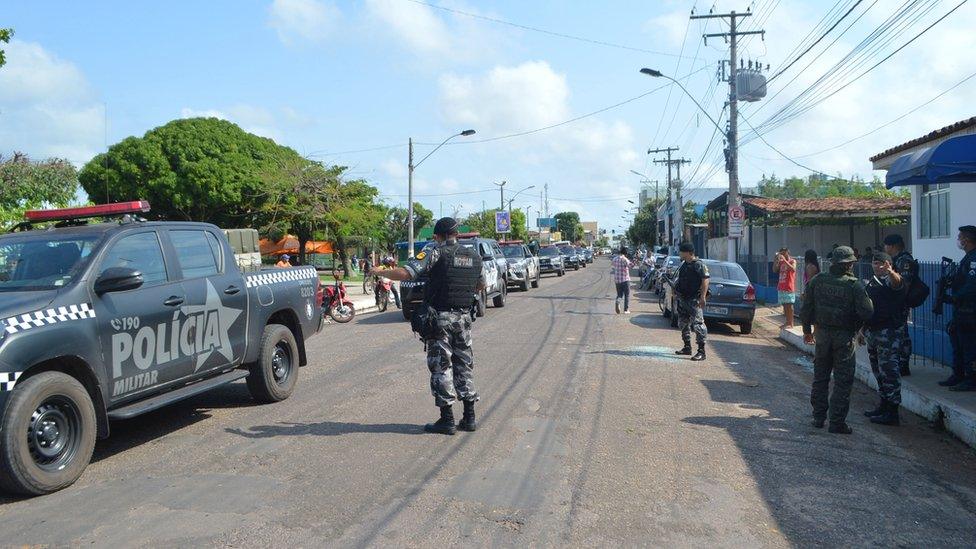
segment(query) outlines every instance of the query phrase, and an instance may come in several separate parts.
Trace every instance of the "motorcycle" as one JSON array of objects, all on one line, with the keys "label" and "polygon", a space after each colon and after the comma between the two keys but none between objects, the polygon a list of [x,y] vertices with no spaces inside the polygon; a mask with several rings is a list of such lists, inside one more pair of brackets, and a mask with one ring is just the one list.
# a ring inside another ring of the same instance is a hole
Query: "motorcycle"
[{"label": "motorcycle", "polygon": [[347,296],[345,285],[337,278],[334,285],[325,287],[322,306],[326,314],[330,316],[335,322],[342,323],[346,323],[352,320],[355,315],[355,308],[353,303]]},{"label": "motorcycle", "polygon": [[385,312],[389,304],[392,285],[392,280],[379,276],[373,276],[374,280],[373,288],[378,312]]}]

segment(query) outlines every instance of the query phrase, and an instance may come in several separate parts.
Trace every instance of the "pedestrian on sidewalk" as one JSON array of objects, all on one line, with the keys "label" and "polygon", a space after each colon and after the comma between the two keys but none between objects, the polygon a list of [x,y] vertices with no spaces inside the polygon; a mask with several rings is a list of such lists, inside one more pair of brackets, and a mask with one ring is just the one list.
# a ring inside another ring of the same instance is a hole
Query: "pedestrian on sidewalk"
[{"label": "pedestrian on sidewalk", "polygon": [[[427,321],[422,334],[427,352],[427,363],[430,374],[430,386],[436,404],[440,410],[440,419],[423,427],[426,432],[453,435],[459,430],[472,432],[476,430],[474,403],[480,399],[473,385],[473,354],[471,346],[472,304],[475,295],[486,287],[482,259],[475,248],[459,245],[457,240],[459,225],[455,219],[446,216],[436,222],[433,235],[436,245],[427,247],[404,267],[397,267],[384,271],[384,275],[392,280],[411,280],[423,275],[430,277],[424,289],[424,303],[417,311],[433,310],[433,317]],[[458,425],[454,424],[453,404],[459,399],[463,402],[464,415]]]},{"label": "pedestrian on sidewalk", "polygon": [[615,284],[616,289],[615,312],[620,315],[621,299],[623,299],[624,314],[629,314],[630,274],[630,270],[633,264],[627,256],[628,250],[626,246],[621,246],[618,255],[611,261],[611,270]]},{"label": "pedestrian on sidewalk", "polygon": [[773,268],[774,272],[778,272],[779,278],[777,288],[779,302],[783,307],[786,319],[785,328],[790,329],[794,328],[794,306],[796,299],[796,275],[797,263],[795,259],[791,257],[788,247],[783,246],[776,256]]},{"label": "pedestrian on sidewalk", "polygon": [[[883,239],[885,253],[892,257],[892,266],[902,279],[906,289],[906,304],[905,317],[909,316],[911,307],[907,302],[909,298],[907,293],[911,291],[913,284],[917,283],[920,269],[918,263],[911,254],[905,248],[904,238],[898,234],[890,234]],[[907,337],[902,340],[902,345],[899,351],[899,372],[902,377],[911,376],[910,363],[913,352],[911,338]]]},{"label": "pedestrian on sidewalk", "polygon": [[804,261],[805,265],[804,270],[804,286],[806,286],[813,277],[820,273],[820,269],[819,258],[816,251],[808,248],[804,255]]},{"label": "pedestrian on sidewalk", "polygon": [[697,351],[691,360],[696,361],[702,361],[706,359],[705,346],[707,331],[704,321],[703,313],[706,303],[710,275],[707,267],[700,259],[696,257],[694,245],[689,242],[685,242],[679,245],[679,254],[682,260],[674,290],[676,294],[676,304],[679,326],[684,344],[682,349],[675,352],[679,355],[692,355],[691,338],[692,330],[696,335]]},{"label": "pedestrian on sidewalk", "polygon": [[[852,249],[847,246],[838,246],[831,254],[832,265],[828,273],[822,273],[811,280],[804,293],[801,311],[804,339],[807,344],[815,344],[814,375],[811,392],[811,402],[813,409],[813,427],[822,428],[829,414],[831,433],[849,434],[853,431],[846,422],[855,373],[855,338],[863,323],[873,316],[873,305],[864,287],[852,272],[856,258]],[[827,395],[832,371],[834,381],[833,392]]]},{"label": "pedestrian on sidewalk", "polygon": [[873,303],[873,316],[866,322],[861,342],[867,344],[872,371],[876,379],[881,400],[877,408],[864,413],[872,422],[887,425],[899,425],[899,408],[901,401],[900,359],[904,341],[909,338],[907,326],[907,309],[905,304],[908,287],[901,275],[893,266],[891,257],[888,253],[877,252],[872,263],[873,275],[866,287],[867,292]]},{"label": "pedestrian on sidewalk", "polygon": [[953,304],[953,317],[948,328],[953,354],[953,374],[947,379],[938,383],[952,391],[976,391],[976,226],[968,225],[959,228],[958,247],[966,253],[958,266],[955,277],[951,280],[951,294],[948,302]]}]

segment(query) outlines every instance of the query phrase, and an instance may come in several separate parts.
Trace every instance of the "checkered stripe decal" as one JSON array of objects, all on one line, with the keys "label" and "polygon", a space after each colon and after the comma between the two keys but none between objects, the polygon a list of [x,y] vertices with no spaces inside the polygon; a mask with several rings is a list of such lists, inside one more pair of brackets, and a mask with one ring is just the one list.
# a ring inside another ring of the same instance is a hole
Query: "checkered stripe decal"
[{"label": "checkered stripe decal", "polygon": [[301,267],[299,268],[286,269],[250,274],[245,276],[246,286],[249,288],[289,281],[313,279],[318,276],[314,267]]},{"label": "checkered stripe decal", "polygon": [[95,318],[95,313],[90,304],[79,304],[75,305],[64,306],[37,311],[8,318],[3,320],[6,332],[15,333],[46,325],[75,320]]},{"label": "checkered stripe decal", "polygon": [[14,387],[22,372],[6,372],[4,373],[0,373],[0,392],[8,391],[12,391]]}]

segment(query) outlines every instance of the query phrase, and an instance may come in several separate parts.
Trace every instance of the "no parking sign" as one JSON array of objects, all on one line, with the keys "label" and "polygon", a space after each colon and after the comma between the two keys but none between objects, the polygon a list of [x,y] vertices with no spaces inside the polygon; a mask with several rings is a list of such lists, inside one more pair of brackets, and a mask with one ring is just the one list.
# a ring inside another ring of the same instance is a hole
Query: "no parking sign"
[{"label": "no parking sign", "polygon": [[733,205],[728,207],[728,231],[729,237],[738,238],[743,236],[743,227],[745,220],[745,212],[742,207]]}]

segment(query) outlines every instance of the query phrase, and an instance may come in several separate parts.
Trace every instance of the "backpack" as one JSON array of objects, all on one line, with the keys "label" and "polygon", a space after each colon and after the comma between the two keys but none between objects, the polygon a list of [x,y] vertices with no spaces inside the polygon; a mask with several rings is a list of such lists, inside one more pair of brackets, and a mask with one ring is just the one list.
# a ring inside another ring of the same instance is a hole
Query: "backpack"
[{"label": "backpack", "polygon": [[910,282],[905,300],[906,306],[910,308],[915,308],[922,305],[926,301],[930,294],[930,288],[918,275],[919,271],[918,262],[912,258],[912,275],[910,278]]}]

